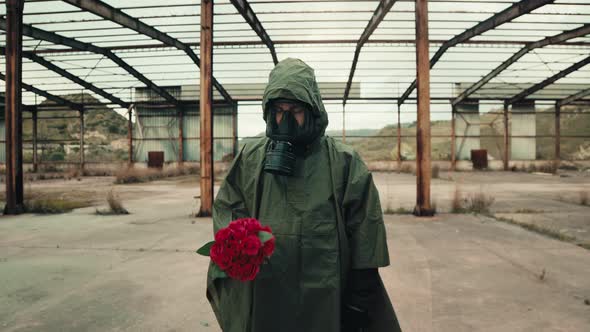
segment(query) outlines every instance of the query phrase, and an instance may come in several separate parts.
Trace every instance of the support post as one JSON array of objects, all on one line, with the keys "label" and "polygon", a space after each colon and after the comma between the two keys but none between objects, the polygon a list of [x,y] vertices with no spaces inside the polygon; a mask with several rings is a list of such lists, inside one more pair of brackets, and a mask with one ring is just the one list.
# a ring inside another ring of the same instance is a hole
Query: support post
[{"label": "support post", "polygon": [[509,168],[509,159],[510,155],[509,146],[509,128],[508,107],[509,105],[506,103],[504,103],[503,113],[504,125],[504,133],[503,137],[504,143],[504,150],[503,167],[506,172]]},{"label": "support post", "polygon": [[38,120],[38,113],[37,109],[33,109],[35,110],[32,110],[32,136],[33,158],[33,172],[37,173],[38,169],[38,157],[37,148]]},{"label": "support post", "polygon": [[431,144],[430,121],[430,79],[428,21],[428,0],[416,0],[415,6],[416,20],[416,43],[417,97],[417,108],[418,112],[417,121],[417,150],[416,159],[417,195],[416,206],[413,213],[417,216],[431,216],[435,213],[431,206],[430,197],[431,165]]},{"label": "support post", "polygon": [[212,61],[213,31],[213,0],[201,0],[201,6],[200,53],[201,58],[200,77],[200,196],[201,204],[198,216],[211,216],[212,212],[213,194],[213,157],[212,134],[213,130],[212,113],[212,77],[213,65]]},{"label": "support post", "polygon": [[4,214],[18,214],[24,212],[24,199],[22,153],[22,98],[21,94],[22,72],[22,17],[24,4],[24,0],[6,0],[6,19],[7,23],[6,36],[6,51],[5,58],[6,64],[5,97],[6,171],[6,205],[4,210]]},{"label": "support post", "polygon": [[451,169],[453,172],[456,171],[456,129],[455,122],[456,112],[456,108],[453,104],[452,106],[452,110],[451,129]]},{"label": "support post", "polygon": [[401,172],[402,157],[401,150],[401,117],[400,113],[401,113],[399,104],[397,104],[397,164],[398,172]]},{"label": "support post", "polygon": [[560,123],[561,105],[558,103],[556,103],[555,110],[555,151],[554,158],[557,163],[561,160],[560,148],[561,140],[561,128]]},{"label": "support post", "polygon": [[84,147],[85,141],[84,142],[85,130],[84,115],[84,111],[82,108],[80,111],[79,109],[80,133],[80,148],[79,152],[80,156],[80,166],[79,164],[80,170],[82,170],[83,172],[85,165],[85,151]]},{"label": "support post", "polygon": [[178,166],[183,166],[184,158],[184,148],[183,144],[184,136],[183,124],[184,120],[184,113],[181,109],[178,112],[178,126],[179,124],[178,133]]},{"label": "support post", "polygon": [[128,168],[133,167],[133,133],[132,118],[132,114],[133,106],[130,106],[128,110],[128,119],[127,123],[128,129]]}]

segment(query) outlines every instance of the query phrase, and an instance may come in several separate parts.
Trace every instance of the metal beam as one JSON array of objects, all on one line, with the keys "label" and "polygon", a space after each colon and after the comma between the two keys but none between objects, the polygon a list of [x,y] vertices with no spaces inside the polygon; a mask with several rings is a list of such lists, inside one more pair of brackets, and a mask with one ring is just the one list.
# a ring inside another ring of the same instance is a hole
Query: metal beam
[{"label": "metal beam", "polygon": [[213,57],[213,27],[214,9],[213,0],[201,0],[200,31],[200,39],[201,43],[200,54],[203,61],[200,73],[200,176],[200,197],[201,205],[198,214],[200,217],[211,216],[212,212],[214,189],[213,146],[213,136],[212,87]]},{"label": "metal beam", "polygon": [[539,48],[586,35],[590,33],[590,24],[586,24],[579,28],[571,30],[549,37],[543,39],[539,41],[530,43],[528,44],[497,67],[470,87],[464,91],[456,98],[451,102],[454,106],[472,94],[515,62],[533,49]]},{"label": "metal beam", "polygon": [[[200,69],[200,59],[188,45],[160,31],[153,27],[148,25],[133,17],[99,0],[64,0],[64,1],[91,13],[130,29],[160,41],[165,44],[176,48],[185,52],[193,61]],[[213,78],[213,84],[217,90],[227,102],[233,102],[231,96],[217,80]]]},{"label": "metal beam", "polygon": [[24,212],[23,160],[22,137],[22,68],[22,25],[24,0],[9,0],[5,2],[7,19],[6,40],[7,48],[5,65],[7,76],[2,75],[2,79],[6,81],[5,88],[5,140],[6,158],[5,162],[6,170],[6,204],[4,208],[4,214],[18,214]]},{"label": "metal beam", "polygon": [[255,13],[249,4],[247,0],[231,0],[231,2],[238,11],[244,18],[246,21],[257,34],[265,45],[269,48],[273,61],[275,65],[278,63],[278,59],[276,53],[273,42],[258,19]]},{"label": "metal beam", "polygon": [[343,99],[343,105],[346,105],[347,100],[349,95],[352,83],[353,78],[356,68],[362,47],[364,45],[392,7],[395,4],[396,0],[381,0],[362,34],[357,43],[349,76],[345,89]]},{"label": "metal beam", "polygon": [[561,107],[572,103],[573,102],[590,95],[590,88],[569,96],[561,100],[557,101],[556,106],[556,107],[561,108]]},{"label": "metal beam", "polygon": [[[273,41],[274,45],[330,45],[355,44],[359,41],[356,39],[334,39],[328,40],[325,39],[321,40],[277,40]],[[462,43],[468,45],[509,45],[522,46],[528,44],[528,41],[498,40],[469,40]],[[132,50],[168,48],[168,45],[160,44],[141,44],[137,45],[129,45],[108,47],[104,49],[113,51],[126,50]],[[217,41],[213,43],[214,47],[229,47],[254,46],[265,45],[261,40],[253,40],[251,41]],[[400,39],[370,39],[365,44],[400,44],[407,45],[414,44],[414,40]],[[37,54],[59,54],[77,52],[77,50],[71,49],[43,49],[34,51]],[[580,41],[578,42],[569,42],[557,43],[554,45],[575,46],[590,46],[589,42]],[[431,40],[429,44],[443,44],[447,40]],[[188,46],[197,48],[200,47],[200,43],[186,43]]]},{"label": "metal beam", "polygon": [[[68,79],[73,82],[103,97],[108,100],[125,108],[129,107],[129,103],[127,103],[98,87],[88,82],[83,80],[77,76],[72,74],[61,68],[55,65],[49,61],[42,57],[32,52],[22,51],[23,56],[53,71],[63,77]],[[0,53],[5,55],[5,48],[0,46]]]},{"label": "metal beam", "polygon": [[430,193],[431,177],[431,143],[430,108],[430,80],[428,26],[428,0],[416,0],[415,4],[416,26],[416,60],[417,94],[418,98],[417,107],[417,112],[416,139],[417,144],[416,153],[416,173],[417,189],[416,204],[414,211],[414,215],[419,216],[431,216],[436,212],[432,209]]},{"label": "metal beam", "polygon": [[[83,109],[83,105],[69,101],[59,96],[54,95],[48,92],[34,87],[30,85],[23,82],[21,84],[23,88],[29,91],[46,98],[47,99],[53,101],[58,104],[63,105],[75,110],[79,110]],[[6,76],[2,73],[0,73],[0,80],[7,81]]]},{"label": "metal beam", "polygon": [[581,68],[590,63],[590,56],[582,60],[559,72],[552,76],[539,83],[534,85],[509,99],[506,102],[511,105],[544,88],[548,86],[558,80]]},{"label": "metal beam", "polygon": [[[510,21],[518,17],[528,13],[546,4],[552,3],[556,0],[525,0],[516,3],[502,11],[468,29],[445,42],[440,47],[430,61],[430,69],[434,66],[446,51],[450,48],[466,41],[485,32],[493,29],[502,24]],[[416,87],[416,80],[414,80],[398,101],[401,106],[405,101]]]},{"label": "metal beam", "polygon": [[[166,91],[151,81],[109,50],[87,43],[86,43],[51,32],[43,30],[27,25],[23,25],[23,34],[27,36],[35,39],[47,41],[56,44],[64,45],[80,51],[85,51],[103,55],[105,56],[132,75],[147,86],[149,88],[169,102],[174,104],[178,103],[176,99]],[[0,17],[0,29],[6,30],[6,21]]]}]

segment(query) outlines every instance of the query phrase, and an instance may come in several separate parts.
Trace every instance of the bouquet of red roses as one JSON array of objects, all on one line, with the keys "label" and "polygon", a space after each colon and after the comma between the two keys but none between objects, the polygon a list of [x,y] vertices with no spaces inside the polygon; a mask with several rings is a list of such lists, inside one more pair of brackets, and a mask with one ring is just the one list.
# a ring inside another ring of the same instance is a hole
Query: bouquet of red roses
[{"label": "bouquet of red roses", "polygon": [[245,281],[254,280],[265,258],[270,257],[274,250],[275,246],[275,239],[269,226],[262,226],[258,220],[254,218],[241,218],[233,221],[226,227],[219,230],[214,236],[215,240],[206,244],[196,251],[201,255],[210,256],[213,263],[213,273],[215,277],[220,278],[229,276],[234,279]]}]

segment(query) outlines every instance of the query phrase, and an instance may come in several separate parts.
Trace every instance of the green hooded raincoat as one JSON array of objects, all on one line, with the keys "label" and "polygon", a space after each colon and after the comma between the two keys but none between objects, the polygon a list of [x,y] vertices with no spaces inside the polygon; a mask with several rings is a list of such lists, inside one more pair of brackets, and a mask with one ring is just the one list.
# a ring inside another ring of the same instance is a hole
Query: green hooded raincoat
[{"label": "green hooded raincoat", "polygon": [[[214,231],[227,226],[230,221],[243,217],[255,217],[264,225],[270,226],[276,238],[276,249],[269,263],[263,265],[255,281],[241,282],[227,278],[215,279],[208,273],[207,295],[223,332],[340,332],[341,299],[349,270],[384,267],[389,264],[386,236],[378,194],[370,173],[358,155],[349,147],[323,135],[328,119],[312,69],[300,60],[286,59],[278,64],[272,72],[263,98],[264,119],[268,119],[266,106],[269,100],[280,98],[295,99],[310,105],[316,118],[316,129],[322,133],[309,147],[304,156],[298,157],[293,177],[274,175],[263,171],[265,152],[269,140],[265,137],[254,143],[246,145],[236,157],[214,201],[213,212]],[[391,332],[399,330],[393,308],[381,281],[379,296],[371,308],[374,323],[367,331]]]}]

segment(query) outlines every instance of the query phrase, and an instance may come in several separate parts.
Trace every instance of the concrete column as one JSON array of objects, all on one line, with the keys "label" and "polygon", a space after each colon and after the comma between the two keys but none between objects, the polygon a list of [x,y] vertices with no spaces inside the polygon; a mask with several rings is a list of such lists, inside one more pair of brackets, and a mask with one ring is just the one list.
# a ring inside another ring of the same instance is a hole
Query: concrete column
[{"label": "concrete column", "polygon": [[505,102],[504,104],[503,113],[504,131],[503,138],[504,148],[503,167],[505,171],[507,171],[509,167],[510,153],[510,137],[509,132],[510,128],[509,121],[509,113],[508,106]]},{"label": "concrete column", "polygon": [[431,206],[430,197],[431,167],[431,142],[430,119],[430,75],[428,23],[428,0],[416,0],[416,42],[417,96],[417,108],[418,112],[417,121],[417,145],[416,164],[417,192],[416,205],[414,211],[415,216],[432,216],[434,212]]},{"label": "concrete column", "polygon": [[6,202],[4,214],[18,214],[24,212],[24,195],[23,178],[22,155],[22,98],[21,94],[22,72],[22,16],[24,4],[24,0],[6,0],[6,42],[5,55],[6,67],[5,96],[6,172]]},{"label": "concrete column", "polygon": [[455,117],[455,158],[461,160],[471,160],[471,150],[480,149],[480,125],[479,104],[479,100],[467,100],[456,105],[454,117]]},{"label": "concrete column", "polygon": [[511,159],[522,160],[536,160],[536,123],[535,104],[533,100],[523,100],[523,101],[513,104],[511,114],[511,148]]},{"label": "concrete column", "polygon": [[212,212],[213,194],[213,148],[212,135],[213,131],[212,106],[212,82],[213,60],[213,0],[201,0],[201,6],[200,53],[201,60],[200,73],[200,194],[201,204],[198,216],[211,216]]},{"label": "concrete column", "polygon": [[128,119],[127,123],[128,129],[128,167],[132,167],[133,165],[133,136],[132,115],[132,106],[130,106],[128,110]]}]

